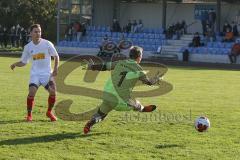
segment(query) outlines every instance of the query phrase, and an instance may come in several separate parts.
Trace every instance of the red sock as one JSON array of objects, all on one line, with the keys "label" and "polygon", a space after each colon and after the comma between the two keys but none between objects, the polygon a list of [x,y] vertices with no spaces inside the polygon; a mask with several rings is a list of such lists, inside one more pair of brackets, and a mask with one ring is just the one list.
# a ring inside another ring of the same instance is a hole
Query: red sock
[{"label": "red sock", "polygon": [[32,109],[34,105],[34,97],[32,96],[28,96],[27,99],[27,108],[28,116],[31,116],[32,114]]},{"label": "red sock", "polygon": [[56,95],[49,95],[48,102],[48,111],[52,111],[52,109],[55,103],[56,99]]}]

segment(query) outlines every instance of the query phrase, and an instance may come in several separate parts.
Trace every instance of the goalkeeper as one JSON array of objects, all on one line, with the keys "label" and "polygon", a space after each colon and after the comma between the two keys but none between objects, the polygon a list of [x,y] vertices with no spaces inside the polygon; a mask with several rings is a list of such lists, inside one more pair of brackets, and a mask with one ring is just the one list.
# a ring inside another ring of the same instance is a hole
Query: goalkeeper
[{"label": "goalkeeper", "polygon": [[155,110],[157,106],[153,105],[143,106],[140,102],[134,99],[131,95],[132,91],[136,84],[138,80],[142,81],[145,85],[152,85],[156,84],[160,81],[161,77],[159,74],[152,78],[148,78],[139,64],[142,60],[143,48],[136,46],[130,47],[129,59],[121,60],[115,62],[103,64],[96,64],[92,63],[88,64],[88,70],[98,70],[100,71],[113,70],[111,73],[111,77],[106,83],[104,90],[103,97],[103,101],[98,110],[86,124],[84,128],[84,133],[87,134],[90,130],[92,126],[98,122],[103,121],[107,114],[111,111],[117,107],[120,103],[124,102],[129,107],[137,111],[142,112],[151,112]]}]

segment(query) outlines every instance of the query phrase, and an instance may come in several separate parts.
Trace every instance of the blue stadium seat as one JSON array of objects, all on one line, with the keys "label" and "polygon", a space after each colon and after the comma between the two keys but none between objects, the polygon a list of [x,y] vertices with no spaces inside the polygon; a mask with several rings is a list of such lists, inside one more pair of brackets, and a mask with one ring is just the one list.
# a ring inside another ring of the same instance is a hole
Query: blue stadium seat
[{"label": "blue stadium seat", "polygon": [[143,39],[139,39],[139,45],[143,45],[144,44],[144,40]]},{"label": "blue stadium seat", "polygon": [[225,43],[226,48],[232,48],[232,47],[234,43],[230,42],[226,42],[228,43]]},{"label": "blue stadium seat", "polygon": [[149,38],[154,39],[155,38],[154,34],[149,34]]},{"label": "blue stadium seat", "polygon": [[133,38],[133,33],[128,33],[127,38]]},{"label": "blue stadium seat", "polygon": [[213,42],[208,42],[207,45],[208,48],[212,48],[213,46]]},{"label": "blue stadium seat", "polygon": [[87,31],[91,31],[91,26],[87,26],[86,29]]},{"label": "blue stadium seat", "polygon": [[146,28],[142,31],[145,33],[149,33],[150,32],[148,28]]},{"label": "blue stadium seat", "polygon": [[165,34],[161,34],[161,39],[165,40],[166,39],[166,35]]},{"label": "blue stadium seat", "polygon": [[189,48],[187,47],[181,47],[179,51],[181,53],[185,51],[185,50]]},{"label": "blue stadium seat", "polygon": [[193,47],[189,47],[187,48],[189,52],[189,53],[193,53]]},{"label": "blue stadium seat", "polygon": [[160,34],[154,34],[155,39],[160,39],[161,38]]},{"label": "blue stadium seat", "polygon": [[149,39],[149,44],[151,45],[155,45],[156,44],[155,39]]},{"label": "blue stadium seat", "polygon": [[224,39],[220,36],[216,36],[216,41],[218,42],[220,42]]},{"label": "blue stadium seat", "polygon": [[224,47],[223,51],[223,55],[228,55],[230,53],[231,49],[225,49]]}]

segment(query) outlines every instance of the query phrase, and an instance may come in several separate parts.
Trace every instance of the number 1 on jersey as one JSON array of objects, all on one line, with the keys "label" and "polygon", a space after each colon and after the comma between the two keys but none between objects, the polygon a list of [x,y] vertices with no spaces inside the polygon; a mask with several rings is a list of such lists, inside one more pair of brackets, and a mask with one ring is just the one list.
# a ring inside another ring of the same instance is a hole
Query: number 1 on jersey
[{"label": "number 1 on jersey", "polygon": [[122,72],[119,74],[122,76],[118,84],[118,87],[121,87],[122,84],[124,79],[125,79],[126,76],[128,72],[126,71]]}]

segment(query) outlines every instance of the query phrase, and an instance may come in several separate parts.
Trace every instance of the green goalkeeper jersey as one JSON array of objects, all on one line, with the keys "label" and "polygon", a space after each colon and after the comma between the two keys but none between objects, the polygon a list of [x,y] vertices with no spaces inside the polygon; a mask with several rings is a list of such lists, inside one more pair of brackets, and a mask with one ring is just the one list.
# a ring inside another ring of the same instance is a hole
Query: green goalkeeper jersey
[{"label": "green goalkeeper jersey", "polygon": [[[118,99],[119,103],[123,103],[128,101],[131,97],[131,95],[132,91],[136,84],[139,79],[143,79],[147,77],[146,76],[141,66],[134,61],[134,60],[129,59],[127,60],[122,60],[115,62],[109,63],[107,64],[107,68],[111,68],[113,64],[115,66],[113,70],[111,72],[111,77],[106,83],[104,88],[104,92],[110,93],[112,94]],[[111,98],[105,94],[104,93],[103,99],[111,102]]]}]

